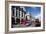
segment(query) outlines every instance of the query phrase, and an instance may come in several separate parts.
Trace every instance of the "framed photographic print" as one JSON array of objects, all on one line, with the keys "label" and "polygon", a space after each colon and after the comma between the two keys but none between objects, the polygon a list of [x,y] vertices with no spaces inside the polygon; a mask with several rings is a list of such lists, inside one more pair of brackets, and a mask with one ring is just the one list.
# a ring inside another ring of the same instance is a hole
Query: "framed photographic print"
[{"label": "framed photographic print", "polygon": [[23,32],[33,32],[37,31],[35,32],[40,31],[44,31],[45,29],[45,25],[44,27],[45,21],[45,4],[43,3],[39,3],[31,2],[27,2],[15,1],[10,1],[6,2],[5,6],[6,4],[5,9],[6,7],[5,11],[6,9],[5,13],[5,17],[6,19],[5,20],[6,24],[5,22],[6,27],[5,25],[5,31],[8,32],[16,32],[14,33]]}]

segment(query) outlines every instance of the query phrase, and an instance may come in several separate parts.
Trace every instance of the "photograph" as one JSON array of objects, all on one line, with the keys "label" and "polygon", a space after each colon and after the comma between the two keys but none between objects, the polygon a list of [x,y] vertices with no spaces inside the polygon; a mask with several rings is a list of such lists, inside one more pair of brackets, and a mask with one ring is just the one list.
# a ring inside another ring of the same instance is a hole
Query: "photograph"
[{"label": "photograph", "polygon": [[9,3],[8,7],[9,5],[8,11],[9,9],[9,31],[16,31],[14,32],[19,31],[30,31],[35,30],[39,30],[43,29],[43,23],[44,25],[43,18],[43,7],[44,9],[43,5],[39,4],[25,4],[21,3],[23,4],[19,3]]},{"label": "photograph", "polygon": [[11,25],[12,23],[11,28],[22,27],[40,27],[41,25],[41,7],[35,7],[23,6],[11,6],[12,13],[11,20]]}]

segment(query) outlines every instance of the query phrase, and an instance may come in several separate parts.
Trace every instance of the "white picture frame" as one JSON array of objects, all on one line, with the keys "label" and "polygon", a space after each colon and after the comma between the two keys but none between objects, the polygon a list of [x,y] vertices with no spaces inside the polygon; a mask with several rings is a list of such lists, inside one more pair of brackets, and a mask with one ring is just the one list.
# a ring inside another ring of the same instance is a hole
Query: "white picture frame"
[{"label": "white picture frame", "polygon": [[[7,32],[30,32],[30,31],[33,32],[34,31],[35,32],[35,31],[44,31],[45,27],[44,25],[45,24],[45,20],[44,19],[46,18],[44,17],[45,14],[44,13],[45,11],[44,11],[45,9],[44,8],[45,8],[44,3],[36,3],[35,2],[33,3],[33,2],[14,2],[13,0],[12,2],[11,1],[5,4],[7,4],[6,6],[7,6],[7,10],[6,11],[7,14],[5,15],[8,16],[8,17],[6,17],[7,18],[6,21],[7,23],[6,24],[7,24],[7,28],[6,29]],[[41,7],[41,27],[11,28],[11,14],[12,12],[11,12],[11,6],[30,6],[30,7]],[[7,10],[8,10],[8,13],[7,13]],[[8,17],[10,17],[8,18]],[[8,6],[7,6],[8,5]],[[8,20],[7,20],[8,19]],[[7,21],[8,21],[8,22]],[[8,24],[7,24],[8,23]]]}]

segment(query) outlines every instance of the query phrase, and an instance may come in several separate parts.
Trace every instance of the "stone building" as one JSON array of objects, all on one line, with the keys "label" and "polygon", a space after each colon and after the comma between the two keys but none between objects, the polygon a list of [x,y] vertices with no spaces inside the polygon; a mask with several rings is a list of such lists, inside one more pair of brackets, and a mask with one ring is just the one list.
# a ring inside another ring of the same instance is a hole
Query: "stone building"
[{"label": "stone building", "polygon": [[21,19],[26,17],[25,16],[26,13],[23,9],[23,7],[17,6],[12,6],[12,18],[14,18],[12,21],[14,20],[14,23],[16,23],[16,18],[18,17],[21,21]]}]

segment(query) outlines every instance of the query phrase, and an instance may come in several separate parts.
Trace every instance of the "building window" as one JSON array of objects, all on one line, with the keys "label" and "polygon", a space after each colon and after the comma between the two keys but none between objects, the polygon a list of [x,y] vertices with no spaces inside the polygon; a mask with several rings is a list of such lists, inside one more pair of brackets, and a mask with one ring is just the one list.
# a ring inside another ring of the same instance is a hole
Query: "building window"
[{"label": "building window", "polygon": [[17,16],[17,10],[16,12],[16,18]]},{"label": "building window", "polygon": [[23,16],[23,8],[21,8],[22,14],[22,18]]},{"label": "building window", "polygon": [[12,7],[11,11],[12,9],[12,16],[14,16],[14,8]]},{"label": "building window", "polygon": [[19,9],[20,10],[17,6],[16,11],[16,17],[20,17],[19,14],[20,16],[19,12],[20,13]]},{"label": "building window", "polygon": [[22,18],[23,16],[23,10],[22,12]]}]

